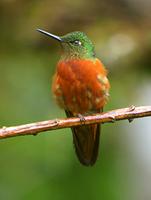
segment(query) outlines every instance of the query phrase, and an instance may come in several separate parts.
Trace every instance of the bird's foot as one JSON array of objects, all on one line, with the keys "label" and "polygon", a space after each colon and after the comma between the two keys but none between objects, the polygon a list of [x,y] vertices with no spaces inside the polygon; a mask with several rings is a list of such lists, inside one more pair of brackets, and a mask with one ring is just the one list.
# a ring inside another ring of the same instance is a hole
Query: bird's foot
[{"label": "bird's foot", "polygon": [[85,124],[85,120],[86,121],[83,115],[81,114],[76,115],[80,118],[80,120],[81,124]]}]

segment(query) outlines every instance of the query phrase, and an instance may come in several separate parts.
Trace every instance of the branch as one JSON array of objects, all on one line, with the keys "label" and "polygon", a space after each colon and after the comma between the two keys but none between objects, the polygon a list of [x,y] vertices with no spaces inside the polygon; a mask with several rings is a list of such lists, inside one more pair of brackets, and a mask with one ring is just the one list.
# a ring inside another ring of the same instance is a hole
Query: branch
[{"label": "branch", "polygon": [[67,128],[84,124],[89,124],[102,123],[113,122],[121,120],[128,119],[130,123],[134,118],[140,118],[144,117],[151,116],[151,106],[144,106],[138,107],[130,106],[132,107],[113,110],[108,112],[100,113],[94,115],[88,116],[84,116],[84,120],[81,120],[79,117],[62,119],[50,120],[38,122],[22,125],[10,127],[2,127],[0,130],[0,139],[11,137],[27,135],[35,135],[41,132],[58,129]]}]

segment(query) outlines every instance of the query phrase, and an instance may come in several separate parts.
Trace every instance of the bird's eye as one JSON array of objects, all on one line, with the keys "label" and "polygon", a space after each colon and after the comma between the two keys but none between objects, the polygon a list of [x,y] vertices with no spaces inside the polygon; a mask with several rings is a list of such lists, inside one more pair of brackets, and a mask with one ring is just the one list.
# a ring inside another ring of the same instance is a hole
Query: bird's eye
[{"label": "bird's eye", "polygon": [[82,45],[81,41],[77,40],[73,40],[75,41],[70,42],[75,45],[80,46]]}]

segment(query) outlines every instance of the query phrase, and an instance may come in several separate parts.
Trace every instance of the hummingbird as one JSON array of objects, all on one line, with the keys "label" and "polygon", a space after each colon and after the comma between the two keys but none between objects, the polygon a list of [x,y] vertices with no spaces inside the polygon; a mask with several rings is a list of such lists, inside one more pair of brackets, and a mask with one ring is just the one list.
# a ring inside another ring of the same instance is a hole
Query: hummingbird
[{"label": "hummingbird", "polygon": [[[102,62],[96,57],[93,43],[90,40],[85,33],[79,31],[71,32],[63,36],[58,36],[48,32],[41,29],[36,29],[41,33],[58,41],[62,48],[61,57],[57,64],[55,74],[53,78],[52,89],[55,98],[57,103],[61,108],[65,110],[67,117],[74,117],[76,116],[83,117],[87,115],[102,112],[104,107],[108,100],[109,94],[110,84],[107,77],[107,71],[104,66]],[[93,124],[91,125],[83,125],[71,128],[73,137],[73,142],[75,147],[75,151],[80,162],[82,164],[86,166],[90,166],[94,165],[97,159],[98,155],[99,144],[100,130],[100,124]]]}]

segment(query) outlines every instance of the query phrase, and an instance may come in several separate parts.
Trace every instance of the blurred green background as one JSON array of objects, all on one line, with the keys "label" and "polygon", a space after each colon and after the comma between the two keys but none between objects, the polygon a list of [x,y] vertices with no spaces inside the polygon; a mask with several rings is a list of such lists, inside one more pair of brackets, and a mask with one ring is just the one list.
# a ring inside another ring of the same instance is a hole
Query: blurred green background
[{"label": "blurred green background", "polygon": [[[151,17],[151,2],[146,0],[81,0],[61,0],[52,1],[48,0],[39,1],[31,0],[0,0],[0,92],[0,126],[10,126],[28,123],[43,120],[65,117],[64,112],[57,107],[51,94],[51,82],[56,63],[59,57],[59,45],[54,41],[46,37],[35,31],[38,27],[55,34],[62,35],[68,32],[78,30],[86,32],[95,45],[97,55],[103,62],[106,66],[109,72],[108,76],[111,83],[110,100],[105,108],[107,110],[125,107],[132,105],[147,105],[151,104],[151,29],[150,25]],[[67,129],[60,130],[43,133],[35,137],[31,136],[11,138],[0,141],[0,199],[11,200],[32,200],[51,199],[55,200],[70,199],[80,199],[95,200],[99,199],[108,200],[136,200],[151,200],[151,192],[150,188],[151,182],[151,118],[135,119],[132,123],[124,121],[103,125],[99,157],[95,166],[87,168],[80,165],[75,155],[73,147],[71,131]]]}]

